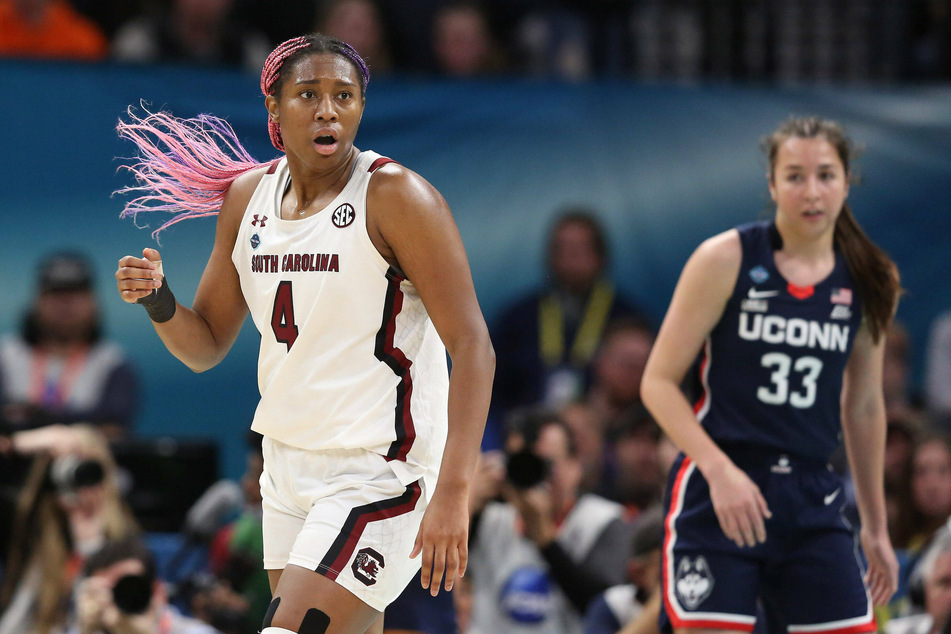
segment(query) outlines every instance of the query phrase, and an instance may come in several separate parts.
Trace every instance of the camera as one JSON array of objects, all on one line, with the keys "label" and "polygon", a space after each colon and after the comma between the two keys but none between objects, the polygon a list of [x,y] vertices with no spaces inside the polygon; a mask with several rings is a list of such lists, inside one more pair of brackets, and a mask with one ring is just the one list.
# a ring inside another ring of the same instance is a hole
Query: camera
[{"label": "camera", "polygon": [[518,489],[528,489],[543,483],[550,473],[550,463],[526,448],[510,455],[507,460],[506,469],[506,480]]},{"label": "camera", "polygon": [[62,493],[71,493],[83,488],[97,485],[103,482],[105,475],[103,466],[99,461],[74,455],[65,455],[55,459],[50,468],[50,476],[55,487]]},{"label": "camera", "polygon": [[136,575],[130,574],[119,578],[112,590],[114,603],[119,610],[125,614],[136,615],[145,613],[148,609],[151,602],[153,586],[153,580],[150,575]]}]

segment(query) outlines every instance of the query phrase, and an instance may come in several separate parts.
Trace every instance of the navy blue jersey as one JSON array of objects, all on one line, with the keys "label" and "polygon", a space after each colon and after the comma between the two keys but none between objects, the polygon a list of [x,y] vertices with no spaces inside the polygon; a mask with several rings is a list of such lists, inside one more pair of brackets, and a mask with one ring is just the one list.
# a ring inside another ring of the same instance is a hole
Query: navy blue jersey
[{"label": "navy blue jersey", "polygon": [[701,378],[704,390],[695,407],[699,421],[717,443],[740,443],[769,447],[805,457],[827,459],[841,440],[840,399],[844,371],[861,318],[861,305],[844,258],[837,250],[835,267],[829,276],[815,286],[797,287],[783,278],[774,264],[774,251],[781,249],[782,240],[772,221],[761,221],[738,226],[742,247],[742,263],[733,292],[720,319],[705,342]]}]

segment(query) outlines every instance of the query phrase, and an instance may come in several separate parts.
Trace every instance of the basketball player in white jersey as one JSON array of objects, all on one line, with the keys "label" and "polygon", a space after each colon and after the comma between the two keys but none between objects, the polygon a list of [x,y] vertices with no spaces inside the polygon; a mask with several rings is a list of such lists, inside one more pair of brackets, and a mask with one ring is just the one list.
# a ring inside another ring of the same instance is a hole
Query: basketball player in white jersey
[{"label": "basketball player in white jersey", "polygon": [[[152,197],[183,217],[202,214],[219,203],[167,192],[199,189],[222,196],[214,247],[190,309],[176,302],[167,286],[158,250],[147,248],[141,257],[123,256],[115,277],[123,300],[144,304],[165,347],[197,372],[219,364],[234,341],[249,310],[260,333],[259,380],[261,399],[251,427],[265,436],[263,487],[265,559],[274,598],[264,620],[263,633],[331,634],[382,631],[381,611],[400,593],[422,564],[422,582],[434,595],[463,575],[467,562],[468,491],[489,403],[495,358],[474,290],[463,245],[445,200],[429,183],[408,168],[353,145],[364,108],[368,71],[361,57],[346,43],[314,34],[280,44],[267,61],[262,76],[272,142],[286,156],[264,166],[251,161],[222,120],[207,117],[182,121],[161,113],[120,125],[120,132],[139,144],[143,159],[134,169],[178,186],[163,190],[151,182]],[[159,151],[147,135],[177,140],[177,155]],[[227,142],[242,161],[226,156],[208,135]],[[448,373],[446,351],[452,359],[452,376]]]}]

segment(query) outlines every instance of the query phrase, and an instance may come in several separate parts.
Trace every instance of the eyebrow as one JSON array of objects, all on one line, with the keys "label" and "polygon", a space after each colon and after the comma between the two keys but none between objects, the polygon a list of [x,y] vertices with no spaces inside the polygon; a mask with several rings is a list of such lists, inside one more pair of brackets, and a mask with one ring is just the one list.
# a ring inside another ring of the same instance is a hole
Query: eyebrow
[{"label": "eyebrow", "polygon": [[[294,85],[317,84],[321,83],[322,79],[312,78],[314,79],[304,79],[298,80]],[[347,80],[339,79],[334,79],[334,86],[349,86],[356,87],[357,84],[351,81]]]},{"label": "eyebrow", "polygon": [[[805,167],[797,164],[792,164],[784,167],[785,171],[800,170],[806,169]],[[823,163],[816,166],[820,169],[834,169],[836,163]]]}]

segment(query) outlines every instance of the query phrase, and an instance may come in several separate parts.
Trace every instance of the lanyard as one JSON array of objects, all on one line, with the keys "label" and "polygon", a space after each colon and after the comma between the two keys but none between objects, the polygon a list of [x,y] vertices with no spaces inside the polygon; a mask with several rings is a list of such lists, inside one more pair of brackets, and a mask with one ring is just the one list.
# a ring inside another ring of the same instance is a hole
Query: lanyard
[{"label": "lanyard", "polygon": [[[593,357],[601,338],[615,295],[613,284],[605,280],[599,280],[594,286],[586,304],[582,318],[570,350],[570,362],[577,367],[586,366]],[[541,298],[539,308],[539,348],[541,358],[545,365],[550,367],[560,365],[565,354],[565,334],[564,317],[561,305],[556,295],[553,293]]]},{"label": "lanyard", "polygon": [[83,369],[87,354],[87,348],[71,351],[62,364],[58,371],[50,373],[50,354],[46,352],[36,352],[33,356],[31,366],[31,377],[29,398],[30,403],[52,411],[60,410],[68,400],[75,383]]}]

